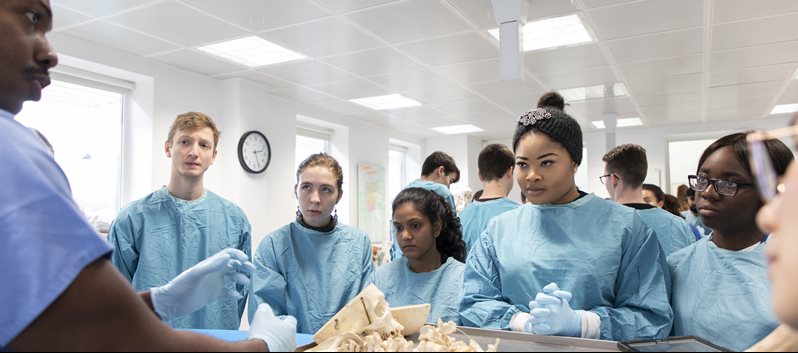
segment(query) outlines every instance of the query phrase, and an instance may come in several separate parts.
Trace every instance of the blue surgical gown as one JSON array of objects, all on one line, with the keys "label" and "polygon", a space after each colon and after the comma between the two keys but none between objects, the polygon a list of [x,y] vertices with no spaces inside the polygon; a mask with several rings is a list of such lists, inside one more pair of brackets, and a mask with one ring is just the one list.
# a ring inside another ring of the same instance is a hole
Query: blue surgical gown
[{"label": "blue surgical gown", "polygon": [[68,181],[64,173],[54,160],[51,153],[36,134],[15,120],[10,113],[0,110],[0,284],[0,351],[5,351],[7,345],[24,331],[34,321],[67,289],[86,266],[110,253],[111,247],[101,239],[74,202]]},{"label": "blue surgical gown", "polygon": [[[236,248],[249,255],[251,251],[251,228],[247,218],[239,207],[209,191],[196,201],[180,200],[169,194],[167,188],[163,187],[151,194],[126,206],[112,223],[109,232],[109,240],[114,247],[112,262],[139,292],[163,285],[190,267],[226,248]],[[216,301],[193,313],[170,320],[168,324],[176,328],[207,329],[238,329],[248,293],[246,288],[238,286],[238,290],[245,298],[240,300],[228,299]]]},{"label": "blue surgical gown", "polygon": [[721,346],[737,351],[746,349],[761,340],[779,325],[772,311],[771,302],[771,285],[767,276],[765,249],[765,242],[761,243],[752,251],[732,251],[719,248],[707,237],[686,248],[675,253],[668,257],[673,284],[672,306],[674,311],[673,335],[693,335],[701,337]]},{"label": "blue surgical gown", "polygon": [[265,302],[271,306],[276,315],[291,315],[297,318],[297,333],[314,334],[331,318],[364,288],[373,272],[371,241],[367,234],[358,229],[338,223],[331,232],[321,232],[307,228],[297,222],[293,222],[266,236],[261,242],[253,259],[256,269],[253,276],[253,294],[250,299],[249,316],[251,320],[258,305]]},{"label": "blue surgical gown", "polygon": [[637,211],[645,224],[655,232],[658,241],[667,257],[669,255],[695,242],[695,237],[689,225],[685,220],[659,208],[651,208]]},{"label": "blue surgical gown", "polygon": [[[448,186],[438,183],[421,179],[417,179],[405,186],[405,189],[410,188],[420,188],[432,191],[441,196],[447,202],[454,214],[456,214],[456,206],[453,194],[449,190]],[[395,238],[395,228],[391,225],[391,238],[393,242],[390,251],[391,260],[395,260],[404,256]]]},{"label": "blue surgical gown", "polygon": [[573,292],[571,306],[576,310],[588,310],[598,315],[601,321],[600,339],[625,340],[637,338],[666,338],[671,329],[673,315],[668,300],[669,296],[667,263],[653,232],[644,224],[635,210],[590,194],[570,203],[561,205],[539,205],[527,204],[498,216],[491,221],[467,259],[464,283],[464,297],[460,307],[461,321],[466,326],[508,330],[511,318],[518,312],[529,312],[528,304],[548,283],[556,282],[562,289]]},{"label": "blue surgical gown", "polygon": [[468,205],[461,213],[459,217],[461,222],[463,239],[469,252],[478,240],[480,234],[484,231],[487,226],[488,222],[496,216],[503,213],[515,209],[521,205],[508,198],[500,198],[500,199],[485,201],[475,201]]},{"label": "blue surgical gown", "polygon": [[453,321],[459,325],[459,315],[458,310],[462,295],[463,276],[465,265],[451,257],[438,269],[430,272],[418,273],[412,271],[406,258],[402,258],[379,267],[375,272],[371,280],[385,295],[386,300],[390,307],[394,307],[430,303],[432,308],[427,320],[428,323],[437,323],[439,318],[445,322]]}]

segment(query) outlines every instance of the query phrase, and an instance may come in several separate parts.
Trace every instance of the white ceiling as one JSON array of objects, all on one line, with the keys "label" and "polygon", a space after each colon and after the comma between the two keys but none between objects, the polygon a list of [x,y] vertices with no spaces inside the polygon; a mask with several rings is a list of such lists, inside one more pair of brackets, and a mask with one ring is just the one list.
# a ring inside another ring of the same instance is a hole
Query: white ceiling
[{"label": "white ceiling", "polygon": [[[541,93],[551,90],[624,82],[630,96],[571,103],[567,109],[588,132],[595,129],[589,121],[600,120],[605,113],[617,113],[619,118],[640,117],[647,126],[726,121],[767,117],[774,104],[798,103],[798,0],[529,0],[528,21],[577,13],[595,40],[582,45],[525,52],[525,81],[499,81],[499,44],[486,30],[497,27],[489,0],[54,0],[55,31],[118,49],[220,79],[240,77],[266,84],[274,95],[424,137],[440,136],[432,127],[456,124],[474,124],[486,132],[474,134],[486,138],[507,138],[514,129],[516,117],[535,104]],[[255,35],[307,56],[306,60],[251,69],[198,51],[200,45]],[[396,93],[421,101],[424,106],[376,112],[352,103],[348,99]]]}]

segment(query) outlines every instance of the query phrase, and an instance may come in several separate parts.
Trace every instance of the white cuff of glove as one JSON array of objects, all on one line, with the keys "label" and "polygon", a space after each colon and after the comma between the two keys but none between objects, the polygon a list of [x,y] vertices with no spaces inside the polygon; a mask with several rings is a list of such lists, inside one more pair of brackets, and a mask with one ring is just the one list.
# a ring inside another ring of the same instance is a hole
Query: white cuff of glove
[{"label": "white cuff of glove", "polygon": [[514,314],[510,322],[510,327],[511,331],[521,332],[525,332],[525,327],[531,316],[529,313],[521,312],[517,312],[519,313]]},{"label": "white cuff of glove", "polygon": [[581,337],[589,339],[599,339],[601,331],[601,322],[600,318],[596,313],[589,311],[581,311]]}]

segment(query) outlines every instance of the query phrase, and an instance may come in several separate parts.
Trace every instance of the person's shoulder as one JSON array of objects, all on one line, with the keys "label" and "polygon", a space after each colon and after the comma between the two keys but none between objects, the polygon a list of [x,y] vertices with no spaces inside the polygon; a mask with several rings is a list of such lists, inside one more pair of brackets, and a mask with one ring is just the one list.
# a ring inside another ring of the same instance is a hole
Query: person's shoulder
[{"label": "person's shoulder", "polygon": [[209,190],[208,189],[207,194],[208,201],[212,201],[221,205],[231,216],[241,218],[244,220],[248,221],[245,213],[242,208],[235,203]]},{"label": "person's shoulder", "polygon": [[339,223],[336,227],[336,232],[342,233],[357,239],[370,239],[368,234],[364,231],[358,228],[345,224]]},{"label": "person's shoulder", "polygon": [[708,238],[704,238],[700,240],[674,252],[667,257],[667,261],[669,265],[673,268],[677,268],[684,264],[690,262],[688,261],[694,257],[693,255],[701,249],[706,247]]}]

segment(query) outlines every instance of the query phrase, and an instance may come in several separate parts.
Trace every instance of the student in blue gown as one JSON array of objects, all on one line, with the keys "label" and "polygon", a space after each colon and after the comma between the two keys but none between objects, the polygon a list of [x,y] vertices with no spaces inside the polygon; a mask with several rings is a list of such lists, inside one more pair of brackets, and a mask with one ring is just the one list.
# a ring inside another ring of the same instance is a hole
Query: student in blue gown
[{"label": "student in blue gown", "polygon": [[[459,181],[460,177],[460,172],[453,158],[444,152],[439,151],[435,151],[426,158],[422,165],[421,177],[409,183],[405,188],[417,187],[433,191],[443,197],[454,213],[456,213],[456,206],[454,197],[449,188],[450,185]],[[403,255],[395,236],[393,227],[391,230],[391,238],[393,242],[390,249],[391,260],[396,260]]]},{"label": "student in blue gown", "polygon": [[633,209],[580,192],[575,185],[575,175],[582,158],[582,134],[578,122],[562,111],[546,103],[548,95],[542,98],[544,108],[530,110],[519,119],[513,142],[516,159],[515,176],[529,203],[498,216],[491,221],[467,259],[464,283],[464,297],[460,307],[461,320],[464,325],[488,328],[532,332],[538,334],[619,340],[638,338],[664,338],[671,330],[672,312],[668,302],[667,267],[664,256],[652,231],[645,225]]},{"label": "student in blue gown", "polygon": [[462,289],[464,265],[466,250],[462,237],[459,221],[444,199],[432,191],[420,188],[408,188],[401,191],[394,200],[392,208],[393,212],[393,224],[396,231],[397,240],[405,256],[379,267],[372,278],[372,282],[383,292],[388,303],[393,307],[428,303],[432,306],[427,322],[435,324],[438,320],[459,322],[458,306],[462,297]]},{"label": "student in blue gown", "polygon": [[482,149],[478,157],[478,175],[483,184],[482,193],[461,212],[460,216],[463,232],[463,238],[469,251],[471,250],[490,220],[496,216],[510,210],[517,208],[519,204],[507,197],[513,187],[513,170],[515,163],[514,153],[506,146],[501,144],[491,144]]},{"label": "student in blue gown", "polygon": [[339,163],[332,157],[324,153],[311,155],[302,162],[297,170],[295,192],[299,205],[295,221],[267,235],[260,243],[253,259],[256,269],[253,275],[253,291],[249,308],[251,317],[258,303],[268,303],[277,315],[291,315],[297,317],[297,332],[311,334],[317,331],[364,288],[373,271],[371,243],[367,233],[339,222],[333,211],[342,196],[343,173]]},{"label": "student in blue gown", "polygon": [[[172,167],[169,183],[147,196],[131,203],[122,209],[109,228],[109,241],[113,246],[112,262],[139,292],[162,285],[183,271],[222,249],[233,248],[241,250],[248,256],[251,252],[251,227],[245,214],[237,205],[204,188],[203,182],[205,173],[215,160],[220,133],[212,119],[203,113],[190,112],[177,116],[170,129],[164,147],[165,155],[171,159]],[[249,290],[239,285],[237,289],[241,294],[240,299],[227,299],[213,303],[194,313],[166,321],[175,328],[214,329],[238,330]]]},{"label": "student in blue gown", "polygon": [[[767,277],[765,250],[768,235],[759,229],[756,222],[756,214],[763,204],[755,186],[749,162],[745,133],[737,133],[720,138],[706,149],[700,159],[696,175],[689,177],[690,184],[696,191],[696,203],[702,221],[714,230],[710,235],[668,257],[673,283],[672,305],[674,312],[673,335],[697,335],[719,345],[737,351],[745,349],[769,334],[779,324],[771,311],[771,286]],[[776,173],[783,174],[794,156],[780,140],[770,140],[765,142]]]},{"label": "student in blue gown", "polygon": [[612,199],[621,204],[636,210],[645,224],[653,230],[666,256],[695,242],[695,237],[686,221],[660,208],[665,201],[656,202],[652,206],[652,196],[644,194],[643,183],[647,174],[648,167],[646,151],[642,146],[634,144],[623,144],[615,147],[606,153],[602,159],[605,163],[605,173],[601,179]]}]

